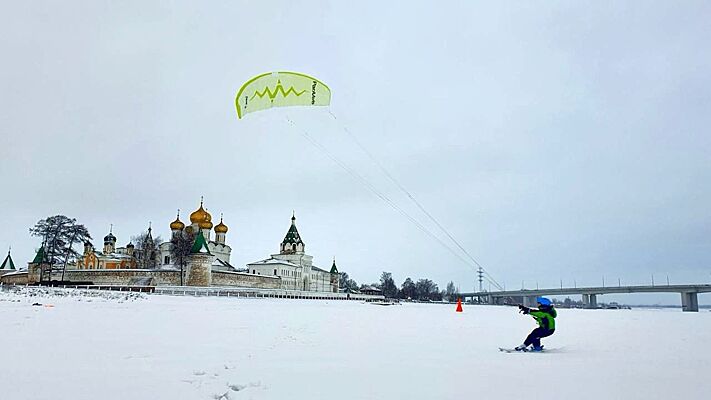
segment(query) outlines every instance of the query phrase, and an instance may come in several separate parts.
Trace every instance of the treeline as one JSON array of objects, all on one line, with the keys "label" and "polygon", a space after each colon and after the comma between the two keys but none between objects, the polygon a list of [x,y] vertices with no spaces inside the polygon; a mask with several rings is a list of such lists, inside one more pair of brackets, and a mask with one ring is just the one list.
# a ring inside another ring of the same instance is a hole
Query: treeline
[{"label": "treeline", "polygon": [[356,281],[350,278],[346,272],[341,272],[339,278],[339,287],[350,292],[360,292],[371,287],[382,291],[383,295],[387,298],[395,298],[408,300],[431,301],[456,301],[460,295],[460,291],[452,281],[449,282],[444,290],[439,290],[438,285],[431,280],[426,278],[419,279],[415,281],[408,276],[398,288],[393,278],[391,273],[385,271],[381,274],[380,281],[375,283],[358,285]]}]

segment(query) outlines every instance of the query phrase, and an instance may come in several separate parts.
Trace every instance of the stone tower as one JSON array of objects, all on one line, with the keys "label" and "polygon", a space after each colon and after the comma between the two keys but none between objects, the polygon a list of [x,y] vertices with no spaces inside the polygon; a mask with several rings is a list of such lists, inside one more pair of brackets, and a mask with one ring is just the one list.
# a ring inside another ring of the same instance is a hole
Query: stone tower
[{"label": "stone tower", "polygon": [[211,286],[212,271],[211,270],[214,257],[211,253],[207,245],[205,238],[202,233],[202,231],[198,231],[197,235],[190,254],[187,266],[186,275],[187,273],[186,284],[188,286]]},{"label": "stone tower", "polygon": [[28,265],[28,283],[30,284],[40,282],[43,272],[48,270],[50,267],[49,259],[46,253],[44,245],[37,251],[35,258]]}]

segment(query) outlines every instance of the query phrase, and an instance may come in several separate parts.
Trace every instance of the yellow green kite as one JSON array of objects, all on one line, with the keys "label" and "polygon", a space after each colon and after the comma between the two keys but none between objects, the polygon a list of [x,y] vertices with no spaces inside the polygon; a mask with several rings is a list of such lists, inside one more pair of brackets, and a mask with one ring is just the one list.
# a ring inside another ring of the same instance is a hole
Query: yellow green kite
[{"label": "yellow green kite", "polygon": [[331,93],[329,87],[317,79],[304,74],[293,72],[272,72],[259,75],[246,82],[238,91],[235,101],[236,109],[240,120],[245,114],[274,107],[301,106],[326,106],[330,105]]}]

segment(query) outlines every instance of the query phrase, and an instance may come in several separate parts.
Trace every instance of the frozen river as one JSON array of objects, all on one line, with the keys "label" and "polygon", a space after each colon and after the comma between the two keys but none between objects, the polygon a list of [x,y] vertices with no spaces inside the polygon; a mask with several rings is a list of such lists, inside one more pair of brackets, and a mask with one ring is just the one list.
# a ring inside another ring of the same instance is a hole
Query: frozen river
[{"label": "frozen river", "polygon": [[2,338],[0,385],[1,399],[133,400],[152,399],[430,399],[480,398],[575,399],[706,399],[711,391],[711,347],[711,312],[686,313],[676,310],[559,310],[556,334],[542,342],[552,351],[542,354],[500,353],[497,348],[519,345],[535,323],[512,307],[465,306],[464,313],[454,313],[454,305],[408,304],[384,307],[359,302],[145,296],[128,297],[114,292],[94,297],[0,292],[0,334]]}]

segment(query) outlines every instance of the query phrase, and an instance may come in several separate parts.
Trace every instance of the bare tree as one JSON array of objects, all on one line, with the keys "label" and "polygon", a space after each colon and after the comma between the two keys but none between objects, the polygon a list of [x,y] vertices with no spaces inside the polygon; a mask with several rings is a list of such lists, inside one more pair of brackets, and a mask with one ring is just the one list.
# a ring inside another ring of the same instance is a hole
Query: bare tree
[{"label": "bare tree", "polygon": [[137,263],[138,268],[145,269],[157,269],[159,262],[159,247],[162,241],[160,236],[153,238],[150,227],[149,230],[138,235],[130,237],[132,242],[136,243],[134,253]]},{"label": "bare tree", "polygon": [[456,287],[453,281],[450,281],[447,285],[445,290],[445,294],[444,295],[447,300],[448,301],[452,302],[458,299],[460,296],[459,290]]},{"label": "bare tree", "polygon": [[356,281],[350,278],[348,274],[345,272],[340,272],[339,275],[339,288],[342,288],[348,291],[353,291],[358,289],[358,285]]},{"label": "bare tree", "polygon": [[172,236],[170,253],[171,255],[171,259],[174,260],[174,265],[179,265],[181,272],[181,286],[184,285],[184,271],[195,240],[195,236],[192,232],[180,231]]}]

